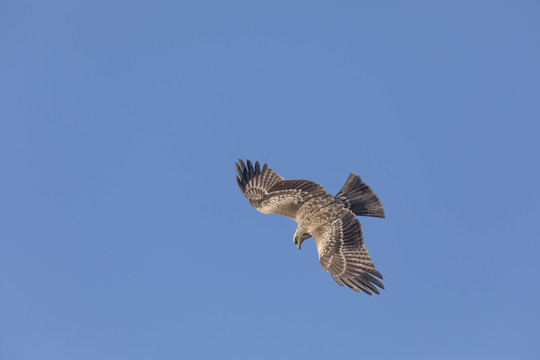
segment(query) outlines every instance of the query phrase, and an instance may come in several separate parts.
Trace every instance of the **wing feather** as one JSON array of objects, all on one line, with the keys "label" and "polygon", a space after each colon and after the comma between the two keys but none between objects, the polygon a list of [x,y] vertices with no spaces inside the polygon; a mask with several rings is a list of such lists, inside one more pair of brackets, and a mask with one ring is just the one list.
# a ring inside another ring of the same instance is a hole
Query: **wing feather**
[{"label": "wing feather", "polygon": [[376,277],[383,279],[382,275],[376,270],[374,265],[364,244],[360,223],[355,217],[353,213],[347,210],[342,216],[315,229],[312,233],[316,243],[319,254],[319,258],[321,265],[325,271],[329,271],[336,282],[342,286],[347,286],[356,291],[362,291],[370,295],[373,293],[379,294],[377,287],[384,289],[384,285]]},{"label": "wing feather", "polygon": [[236,165],[237,175],[237,184],[244,195],[249,200],[251,205],[263,213],[271,213],[284,215],[292,218],[296,220],[296,215],[301,206],[311,198],[325,194],[328,195],[322,186],[312,181],[306,180],[285,180],[271,169],[265,163],[261,169],[258,160],[253,167],[251,160],[246,160],[246,165],[240,158]]}]

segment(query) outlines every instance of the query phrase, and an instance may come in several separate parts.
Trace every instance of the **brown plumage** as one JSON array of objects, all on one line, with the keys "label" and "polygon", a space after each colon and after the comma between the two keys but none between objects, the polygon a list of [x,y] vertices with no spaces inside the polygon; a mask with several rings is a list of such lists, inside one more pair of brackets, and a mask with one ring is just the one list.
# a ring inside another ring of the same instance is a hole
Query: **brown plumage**
[{"label": "brown plumage", "polygon": [[258,161],[253,165],[249,159],[244,163],[240,158],[236,165],[238,186],[254,208],[261,212],[284,215],[296,221],[298,225],[294,238],[295,243],[299,249],[306,238],[313,237],[318,250],[320,263],[325,271],[329,271],[334,279],[339,285],[348,287],[359,292],[380,294],[377,287],[385,289],[380,280],[384,278],[375,268],[364,244],[360,223],[356,216],[370,216],[384,218],[384,212],[380,200],[358,175],[351,173],[344,186],[335,197],[327,192],[321,185],[309,180],[285,180],[264,164],[262,170]]}]

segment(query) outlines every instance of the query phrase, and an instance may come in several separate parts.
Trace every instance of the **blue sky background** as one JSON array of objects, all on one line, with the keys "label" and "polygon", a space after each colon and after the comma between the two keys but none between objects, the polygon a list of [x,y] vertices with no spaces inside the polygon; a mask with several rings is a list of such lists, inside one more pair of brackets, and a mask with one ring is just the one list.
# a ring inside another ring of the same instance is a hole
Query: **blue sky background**
[{"label": "blue sky background", "polygon": [[[540,7],[538,1],[161,1],[92,1],[1,1],[0,6],[0,358],[8,360],[47,359],[400,359],[537,359],[540,353],[539,229]],[[299,252],[293,244],[294,221],[256,212],[236,188],[234,163],[239,157],[266,162],[285,178],[310,178],[336,194],[352,170],[363,177],[381,198],[388,219],[361,218],[365,240],[377,268],[385,275],[383,295],[370,297],[338,286],[320,267],[314,243],[308,240]]]}]

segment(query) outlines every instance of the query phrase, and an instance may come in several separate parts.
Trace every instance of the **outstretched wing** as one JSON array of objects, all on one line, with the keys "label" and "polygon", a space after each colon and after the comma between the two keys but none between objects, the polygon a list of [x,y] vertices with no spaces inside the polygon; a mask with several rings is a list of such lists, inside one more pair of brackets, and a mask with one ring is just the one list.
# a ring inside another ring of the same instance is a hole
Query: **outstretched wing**
[{"label": "outstretched wing", "polygon": [[312,234],[317,246],[320,262],[325,271],[329,270],[332,276],[337,283],[342,286],[346,286],[358,292],[362,291],[370,295],[374,292],[379,295],[379,291],[376,286],[384,289],[383,284],[376,278],[383,279],[382,275],[375,269],[368,252],[364,245],[361,227],[359,222],[352,212],[348,211],[340,217],[315,229]]},{"label": "outstretched wing", "polygon": [[246,161],[247,165],[240,159],[236,164],[237,176],[236,178],[239,188],[249,201],[252,206],[260,212],[284,215],[296,220],[296,215],[300,207],[308,200],[316,196],[327,194],[322,186],[312,181],[306,180],[285,180],[264,164],[262,170],[258,161],[253,165],[250,160]]}]

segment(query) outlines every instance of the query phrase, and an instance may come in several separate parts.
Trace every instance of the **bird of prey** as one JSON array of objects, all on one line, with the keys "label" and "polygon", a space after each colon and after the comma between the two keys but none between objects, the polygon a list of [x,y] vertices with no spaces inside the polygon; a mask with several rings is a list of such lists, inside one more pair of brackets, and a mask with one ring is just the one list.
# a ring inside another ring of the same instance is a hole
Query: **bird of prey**
[{"label": "bird of prey", "polygon": [[336,196],[330,194],[318,183],[307,180],[286,180],[264,164],[262,169],[258,161],[253,165],[249,159],[245,163],[240,159],[236,165],[237,175],[236,180],[241,191],[255,209],[266,214],[278,214],[286,216],[297,222],[298,227],[294,235],[294,242],[299,250],[303,241],[311,237],[315,240],[321,265],[325,271],[330,271],[333,278],[339,285],[348,287],[357,292],[373,293],[380,294],[377,286],[384,289],[382,282],[383,277],[375,268],[365,247],[360,223],[356,216],[385,217],[381,202],[375,193],[355,174],[351,173],[342,188]]}]

